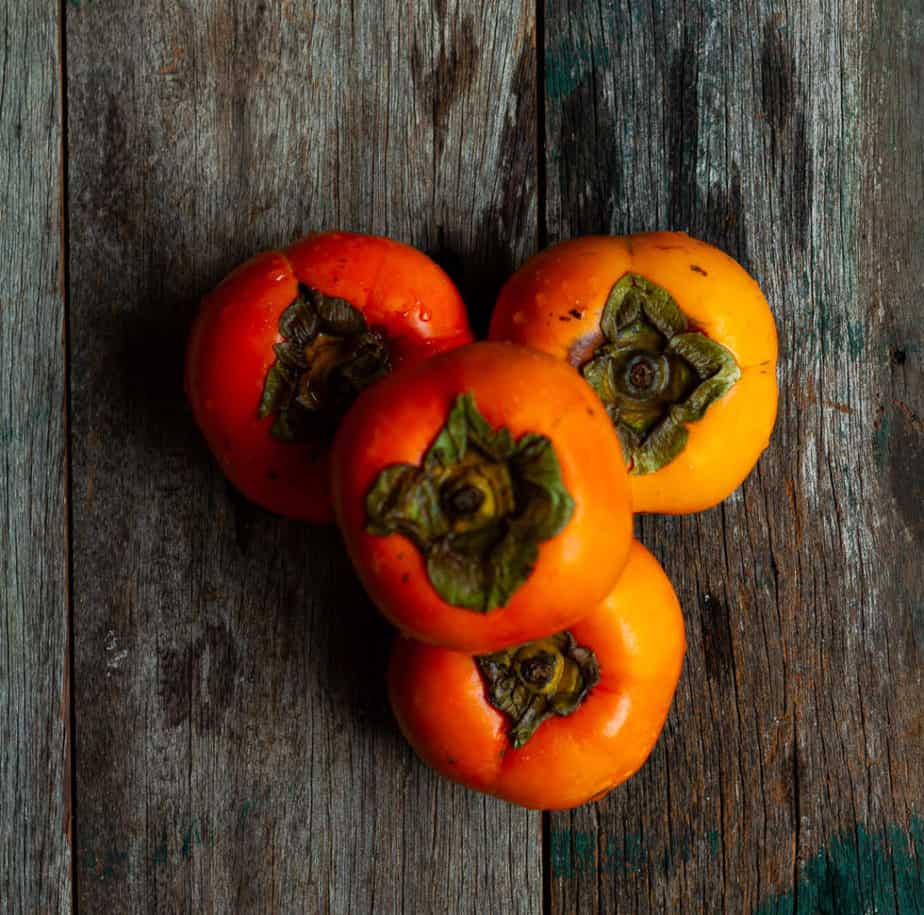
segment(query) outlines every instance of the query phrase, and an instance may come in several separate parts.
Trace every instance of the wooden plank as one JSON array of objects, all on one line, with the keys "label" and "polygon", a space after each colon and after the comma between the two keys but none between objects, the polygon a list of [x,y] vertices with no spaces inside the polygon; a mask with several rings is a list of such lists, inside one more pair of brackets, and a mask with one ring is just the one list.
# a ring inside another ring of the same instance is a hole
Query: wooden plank
[{"label": "wooden plank", "polygon": [[0,492],[0,908],[5,913],[68,912],[71,906],[70,718],[68,645],[64,297],[62,249],[62,135],[59,12],[55,3],[38,12],[29,0],[6,0],[0,10]]},{"label": "wooden plank", "polygon": [[921,698],[924,588],[920,573],[924,394],[920,318],[924,228],[922,213],[924,14],[920,4],[845,0],[781,5],[761,0],[730,4],[699,0],[639,4],[558,0],[545,4],[545,77],[549,235],[552,240],[582,233],[681,228],[725,248],[759,278],[778,315],[782,349],[780,415],[773,444],[741,491],[719,508],[694,518],[643,518],[640,535],[663,561],[678,588],[688,621],[689,655],[673,712],[654,756],[638,777],[600,803],[550,820],[553,909],[558,912],[918,912],[924,910],[924,844]]},{"label": "wooden plank", "polygon": [[361,594],[333,531],[283,522],[245,504],[227,488],[192,424],[181,390],[182,348],[198,297],[251,252],[288,242],[307,230],[333,227],[390,234],[437,254],[455,274],[485,320],[496,285],[536,243],[536,107],[534,21],[531,2],[342,3],[218,1],[128,4],[97,0],[67,8],[72,223],[75,624],[79,905],[86,912],[316,912],[539,911],[542,896],[539,818],[440,781],[416,761],[393,725],[381,687],[388,634]]}]

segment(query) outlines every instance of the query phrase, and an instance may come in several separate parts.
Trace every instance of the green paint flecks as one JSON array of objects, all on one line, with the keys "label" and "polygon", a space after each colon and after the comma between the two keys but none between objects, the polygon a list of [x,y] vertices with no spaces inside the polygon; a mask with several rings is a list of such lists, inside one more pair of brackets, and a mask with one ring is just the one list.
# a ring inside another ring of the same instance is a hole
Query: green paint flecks
[{"label": "green paint flecks", "polygon": [[852,358],[856,359],[861,355],[865,346],[865,329],[861,321],[847,321],[847,339],[848,351]]},{"label": "green paint flecks", "polygon": [[[257,808],[253,801],[245,800],[235,811],[226,831],[213,833],[213,837],[204,836],[198,819],[193,820],[181,833],[174,833],[172,838],[167,830],[163,831],[159,840],[150,855],[150,862],[155,866],[175,865],[188,862],[195,854],[197,848],[215,849],[222,835],[230,835],[232,831],[240,834],[253,825],[251,820]],[[114,848],[98,854],[92,847],[82,853],[82,869],[101,879],[123,878],[130,873],[132,864],[130,852]],[[88,844],[82,840],[81,845]]]},{"label": "green paint flecks", "polygon": [[573,859],[576,865],[579,870],[592,869],[595,858],[595,835],[586,833],[577,833],[574,835],[573,848]]},{"label": "green paint flecks", "polygon": [[183,860],[188,860],[190,856],[193,846],[202,846],[202,839],[198,824],[195,820],[184,835],[180,853]]},{"label": "green paint flecks", "polygon": [[586,874],[606,873],[611,874],[630,874],[639,873],[650,867],[656,867],[663,871],[670,870],[676,863],[685,863],[692,858],[698,846],[705,846],[707,856],[714,859],[718,854],[720,842],[718,832],[712,831],[699,840],[689,830],[671,835],[671,847],[657,853],[652,853],[639,834],[630,834],[623,836],[606,835],[601,845],[601,853],[597,855],[597,837],[596,833],[577,830],[552,830],[550,848],[551,871],[554,878],[569,879]]},{"label": "green paint flecks", "polygon": [[567,98],[580,86],[591,73],[607,67],[609,63],[609,54],[606,47],[572,47],[561,44],[547,49],[545,57],[545,89],[547,98],[553,102]]},{"label": "green paint flecks", "polygon": [[863,321],[846,319],[841,312],[833,312],[827,304],[819,303],[817,311],[817,332],[822,356],[845,353],[855,360],[861,356],[866,346],[866,328]]},{"label": "green paint flecks", "polygon": [[553,831],[551,836],[550,857],[553,876],[559,876],[569,879],[580,873],[591,872],[595,869],[596,857],[596,838],[593,833],[578,831]]},{"label": "green paint flecks", "polygon": [[646,857],[648,851],[643,846],[640,836],[630,834],[626,836],[622,845],[621,854],[618,843],[607,841],[607,866],[615,868],[618,861],[622,868],[634,871],[639,869]]},{"label": "green paint flecks", "polygon": [[572,834],[568,831],[556,831],[551,832],[550,841],[550,862],[553,876],[568,879],[574,876],[573,871],[570,844]]},{"label": "green paint flecks", "polygon": [[169,853],[167,844],[166,835],[164,835],[161,840],[155,848],[152,858],[152,863],[156,866],[163,865],[167,863],[169,859]]},{"label": "green paint flecks", "polygon": [[566,56],[550,53],[546,57],[546,95],[549,100],[556,101],[566,97],[575,91],[590,71],[591,67],[590,54],[585,51]]},{"label": "green paint flecks", "polygon": [[768,898],[755,910],[754,915],[773,915],[782,911],[796,915],[864,915],[868,912],[894,912],[900,915],[920,915],[924,910],[924,820],[913,815],[907,831],[894,825],[883,831],[870,832],[862,825],[836,836],[802,868],[797,885],[791,891]]},{"label": "green paint flecks", "polygon": [[248,817],[254,809],[254,805],[252,801],[248,800],[242,804],[238,817],[238,829],[243,828]]},{"label": "green paint flecks", "polygon": [[[865,915],[870,912],[922,915],[924,911],[924,820],[915,814],[905,830],[894,824],[884,830],[871,832],[862,825],[838,835],[803,865],[796,888],[764,899],[752,915]],[[720,854],[721,840],[718,831],[710,831],[698,842],[690,832],[671,837],[671,847],[654,855],[639,835],[609,836],[600,844],[605,853],[597,855],[598,839],[596,832],[552,830],[549,856],[553,878],[567,880],[584,876],[596,876],[601,872],[615,875],[639,873],[646,869],[669,870],[674,865],[689,860],[700,846],[713,860]]]}]

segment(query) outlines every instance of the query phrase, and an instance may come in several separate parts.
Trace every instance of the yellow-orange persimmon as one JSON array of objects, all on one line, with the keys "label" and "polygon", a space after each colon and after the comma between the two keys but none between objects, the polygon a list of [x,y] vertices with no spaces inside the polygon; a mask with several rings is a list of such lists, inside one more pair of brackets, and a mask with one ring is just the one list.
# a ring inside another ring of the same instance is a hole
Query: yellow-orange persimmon
[{"label": "yellow-orange persimmon", "polygon": [[612,424],[591,389],[566,364],[537,351],[507,343],[478,343],[464,346],[384,378],[361,395],[342,422],[333,450],[333,491],[336,514],[357,572],[376,605],[400,630],[423,641],[468,651],[488,651],[565,629],[588,612],[613,588],[626,559],[631,539],[631,510],[626,469]]},{"label": "yellow-orange persimmon", "polygon": [[674,590],[655,558],[635,541],[624,572],[615,588],[593,613],[555,637],[480,657],[424,645],[406,638],[397,638],[389,664],[388,685],[392,707],[404,735],[424,761],[442,774],[475,789],[535,809],[565,809],[600,797],[636,772],[651,753],[663,726],[680,674],[685,646],[683,618]]},{"label": "yellow-orange persimmon", "polygon": [[612,417],[626,452],[635,511],[683,513],[709,508],[724,499],[742,483],[769,442],[777,407],[777,333],[769,306],[757,284],[739,264],[718,249],[681,233],[655,233],[621,237],[587,236],[551,247],[530,260],[505,284],[494,311],[490,335],[541,349],[571,363],[597,391]]}]

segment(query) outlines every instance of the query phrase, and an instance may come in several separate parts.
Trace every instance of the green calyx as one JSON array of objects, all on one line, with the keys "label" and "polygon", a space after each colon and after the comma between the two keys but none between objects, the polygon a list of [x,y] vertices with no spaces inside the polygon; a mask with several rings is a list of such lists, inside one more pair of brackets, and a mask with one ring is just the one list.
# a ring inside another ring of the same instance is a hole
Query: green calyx
[{"label": "green calyx", "polygon": [[530,575],[538,557],[539,544],[560,532],[571,518],[575,504],[563,484],[558,460],[549,438],[531,432],[515,441],[507,428],[493,429],[478,411],[471,393],[457,396],[444,425],[419,465],[396,464],[382,470],[366,497],[369,532],[376,535],[402,534],[414,542],[426,558],[428,578],[441,597],[451,605],[485,613],[508,604],[513,595]]},{"label": "green calyx", "polygon": [[328,296],[301,284],[296,300],[280,315],[278,326],[283,342],[274,345],[276,361],[268,371],[258,412],[259,418],[274,417],[271,434],[285,442],[302,441],[330,431],[338,418],[364,388],[391,370],[390,356],[382,336],[369,328],[362,313],[345,300]]},{"label": "green calyx", "polygon": [[565,631],[556,635],[475,658],[485,683],[489,703],[510,718],[509,739],[514,748],[519,749],[530,739],[542,722],[553,715],[566,716],[576,711],[600,678],[599,664],[592,650],[578,644],[570,632]]},{"label": "green calyx", "polygon": [[619,434],[635,475],[656,472],[681,454],[689,436],[685,424],[701,419],[710,405],[725,394],[740,379],[740,370],[730,350],[703,334],[690,329],[689,321],[668,292],[638,274],[626,274],[612,288],[600,322],[605,341],[582,367],[582,373],[603,402]]}]

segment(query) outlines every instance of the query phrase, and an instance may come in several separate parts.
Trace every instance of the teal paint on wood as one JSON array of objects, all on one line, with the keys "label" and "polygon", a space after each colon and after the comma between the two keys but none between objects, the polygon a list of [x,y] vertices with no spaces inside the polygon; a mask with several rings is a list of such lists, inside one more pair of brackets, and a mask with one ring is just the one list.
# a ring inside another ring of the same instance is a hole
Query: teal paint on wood
[{"label": "teal paint on wood", "polygon": [[194,822],[184,834],[180,854],[183,860],[188,860],[193,851],[194,847],[203,845],[198,822]]},{"label": "teal paint on wood", "polygon": [[865,915],[870,912],[894,912],[900,915],[920,915],[924,910],[924,821],[918,816],[912,816],[907,830],[895,825],[871,833],[863,824],[836,836],[804,865],[797,884],[791,891],[772,896],[759,905],[753,915],[774,915],[785,912],[795,915]]},{"label": "teal paint on wood", "polygon": [[[594,79],[594,75],[603,71],[609,66],[610,60],[609,48],[605,45],[588,45],[580,40],[580,30],[564,29],[548,36],[551,43],[545,50],[545,92],[547,101],[554,104],[561,103],[570,96],[583,84]],[[582,10],[573,10],[570,14],[573,21],[584,15],[594,17],[599,15],[594,3],[587,3]],[[546,157],[550,155],[551,150],[546,148]]]},{"label": "teal paint on wood", "polygon": [[584,830],[563,830],[553,829],[550,836],[550,857],[552,878],[571,879],[581,876],[603,873],[611,875],[639,873],[652,868],[660,873],[669,872],[679,864],[685,864],[701,852],[711,859],[719,853],[719,833],[713,829],[701,837],[695,836],[692,830],[684,830],[670,836],[669,847],[652,850],[641,835],[631,833],[624,836]]},{"label": "teal paint on wood", "polygon": [[567,831],[554,830],[550,836],[550,863],[553,877],[561,877],[567,879],[573,878],[574,870],[573,858],[571,851],[572,834]]},{"label": "teal paint on wood", "polygon": [[545,87],[547,98],[554,100],[558,100],[571,94],[588,76],[591,72],[593,64],[591,56],[588,52],[575,49],[561,50],[557,53],[549,52],[546,61],[546,70]]},{"label": "teal paint on wood", "polygon": [[809,330],[808,339],[817,340],[820,360],[830,356],[848,356],[853,360],[859,359],[866,347],[866,326],[861,316],[855,319],[846,317],[840,304],[832,306],[825,302],[820,302],[817,308],[815,326]]},{"label": "teal paint on wood", "polygon": [[575,874],[594,871],[597,867],[596,848],[596,836],[593,832],[577,831],[571,832],[555,830],[551,835],[550,859],[553,877],[573,878]]}]

